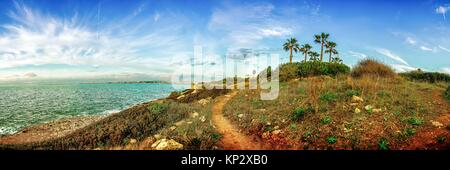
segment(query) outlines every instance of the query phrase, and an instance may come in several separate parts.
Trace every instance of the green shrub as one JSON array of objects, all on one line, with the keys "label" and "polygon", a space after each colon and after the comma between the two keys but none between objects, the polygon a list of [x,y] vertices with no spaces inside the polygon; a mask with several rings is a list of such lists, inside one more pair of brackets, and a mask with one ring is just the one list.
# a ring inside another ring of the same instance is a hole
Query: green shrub
[{"label": "green shrub", "polygon": [[337,138],[335,136],[331,136],[326,139],[326,140],[328,144],[332,144],[336,142],[337,142]]},{"label": "green shrub", "polygon": [[279,68],[280,70],[279,75],[280,81],[287,81],[292,79],[306,77],[323,75],[328,76],[335,76],[339,74],[346,74],[350,73],[350,68],[346,65],[341,63],[337,63],[319,62],[308,61],[308,62],[293,63],[289,63],[281,65]]},{"label": "green shrub", "polygon": [[409,124],[417,126],[417,125],[421,125],[423,122],[424,121],[420,119],[415,117],[411,117],[407,120]]},{"label": "green shrub", "polygon": [[438,143],[442,144],[446,141],[446,137],[442,135],[442,136],[437,137],[437,139]]},{"label": "green shrub", "polygon": [[154,103],[150,105],[147,108],[149,112],[156,114],[160,114],[166,112],[168,108],[168,105],[166,104]]},{"label": "green shrub", "polygon": [[321,123],[324,124],[329,124],[332,120],[333,119],[329,116],[325,116],[327,117],[323,117],[321,120]]},{"label": "green shrub", "polygon": [[387,140],[384,138],[383,138],[379,140],[378,145],[380,150],[389,150],[389,146],[387,145],[389,145]]},{"label": "green shrub", "polygon": [[322,94],[319,98],[320,100],[326,102],[332,102],[336,101],[338,96],[337,95],[337,94],[332,92],[328,92],[324,94]]},{"label": "green shrub", "polygon": [[297,67],[296,63],[287,63],[289,64],[284,64],[279,67],[279,80],[283,82],[290,81],[288,80],[294,79],[299,77],[297,73],[298,71],[298,65]]},{"label": "green shrub", "polygon": [[450,85],[449,85],[444,93],[444,97],[446,98],[449,103],[450,103]]},{"label": "green shrub", "polygon": [[356,90],[347,90],[345,93],[345,94],[347,97],[358,96],[360,95],[360,92]]},{"label": "green shrub", "polygon": [[361,77],[366,75],[370,76],[387,77],[395,77],[396,75],[392,68],[374,59],[364,59],[359,62],[352,70],[351,75],[354,77]]},{"label": "green shrub", "polygon": [[404,73],[400,73],[401,76],[406,78],[409,80],[421,81],[426,82],[432,83],[439,82],[450,82],[450,77],[448,74],[436,72],[425,72],[418,70],[414,71],[412,71]]},{"label": "green shrub", "polygon": [[411,128],[407,128],[405,132],[407,136],[411,136],[415,135],[416,131],[415,129]]},{"label": "green shrub", "polygon": [[293,114],[292,112],[291,119],[292,121],[296,121],[300,120],[301,116],[302,118],[306,112],[306,109],[302,108],[296,108],[295,110],[294,108]]},{"label": "green shrub", "polygon": [[211,133],[211,138],[214,139],[218,140],[219,139],[222,137],[221,135],[217,133],[213,133],[212,135]]}]

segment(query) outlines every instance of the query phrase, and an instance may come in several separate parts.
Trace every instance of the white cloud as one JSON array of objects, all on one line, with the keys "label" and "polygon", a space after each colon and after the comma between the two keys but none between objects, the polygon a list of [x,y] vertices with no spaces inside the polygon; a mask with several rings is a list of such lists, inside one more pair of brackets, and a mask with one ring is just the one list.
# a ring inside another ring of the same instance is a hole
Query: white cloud
[{"label": "white cloud", "polygon": [[377,52],[392,59],[405,65],[409,65],[408,66],[410,65],[403,59],[399,56],[386,49],[380,48],[375,50],[377,51]]},{"label": "white cloud", "polygon": [[406,72],[416,70],[419,68],[412,67],[407,65],[397,64],[390,64],[391,67],[397,72]]},{"label": "white cloud", "polygon": [[447,51],[445,52],[450,52],[450,49],[444,47],[440,45],[438,47],[442,50]]},{"label": "white cloud", "polygon": [[450,67],[444,67],[446,68],[441,68],[440,72],[448,74],[450,74]]},{"label": "white cloud", "polygon": [[406,37],[405,41],[409,44],[414,45],[417,43],[417,40],[413,39],[415,38],[410,37]]},{"label": "white cloud", "polygon": [[208,24],[209,31],[222,33],[228,42],[227,44],[231,44],[237,47],[248,47],[253,45],[266,38],[283,37],[290,35],[293,31],[290,23],[284,21],[289,17],[281,17],[275,14],[275,7],[271,4],[264,3],[260,4],[252,4],[238,5],[226,4],[224,7],[215,9]]},{"label": "white cloud", "polygon": [[437,7],[436,9],[436,13],[438,14],[442,14],[445,21],[446,19],[446,14],[449,10],[450,12],[450,5],[445,4],[447,5],[442,5]]},{"label": "white cloud", "polygon": [[369,56],[363,53],[352,51],[348,51],[348,52],[351,56],[356,57],[360,59],[364,59],[368,57]]},{"label": "white cloud", "polygon": [[[31,9],[24,5],[16,3],[15,10],[10,12],[8,16],[15,21],[1,26],[5,29],[0,36],[0,69],[4,69],[32,65],[62,64],[75,66],[80,65],[100,65],[103,67],[128,68],[132,69],[137,68],[142,68],[151,71],[157,68],[168,66],[164,60],[170,60],[171,55],[187,49],[184,40],[177,35],[183,26],[183,22],[174,23],[171,25],[165,25],[164,29],[157,29],[150,27],[144,27],[149,31],[145,32],[132,31],[138,29],[126,23],[116,22],[110,23],[116,27],[110,27],[105,22],[105,26],[98,29],[92,29],[87,27],[80,22],[77,15],[69,19],[55,17],[47,14],[45,15]],[[143,10],[141,5],[141,7],[129,15],[124,22],[132,19],[130,16],[139,14]],[[122,33],[121,30],[130,30]],[[158,28],[163,25],[157,25]]]},{"label": "white cloud", "polygon": [[432,51],[434,50],[430,48],[425,46],[420,46],[420,49],[424,51]]}]

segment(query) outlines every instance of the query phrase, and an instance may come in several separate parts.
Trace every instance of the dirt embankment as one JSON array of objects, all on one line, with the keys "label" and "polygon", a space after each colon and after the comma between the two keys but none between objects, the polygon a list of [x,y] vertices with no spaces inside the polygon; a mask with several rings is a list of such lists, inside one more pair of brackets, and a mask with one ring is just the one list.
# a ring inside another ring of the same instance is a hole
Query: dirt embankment
[{"label": "dirt embankment", "polygon": [[223,108],[226,103],[233,97],[238,93],[235,91],[227,95],[222,96],[217,103],[213,106],[212,111],[213,112],[212,119],[217,131],[222,134],[221,143],[221,148],[227,150],[260,150],[264,148],[257,139],[252,139],[251,137],[241,133],[228,119],[224,117],[223,112]]},{"label": "dirt embankment", "polygon": [[91,124],[100,120],[107,116],[78,116],[80,117],[75,117],[59,120],[53,121],[46,123],[35,125],[28,127],[15,134],[2,136],[0,138],[0,144],[19,144],[37,142],[41,142],[46,140],[53,139],[67,135],[77,130],[87,126]]}]

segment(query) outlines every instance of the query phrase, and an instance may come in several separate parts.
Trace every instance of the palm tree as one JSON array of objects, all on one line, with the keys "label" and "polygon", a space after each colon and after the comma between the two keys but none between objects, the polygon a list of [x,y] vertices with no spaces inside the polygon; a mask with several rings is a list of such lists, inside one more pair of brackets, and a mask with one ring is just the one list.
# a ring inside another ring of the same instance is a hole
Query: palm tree
[{"label": "palm tree", "polygon": [[342,63],[343,62],[342,59],[341,59],[337,56],[338,57],[334,57],[332,58],[332,62],[338,63]]},{"label": "palm tree", "polygon": [[313,51],[311,51],[308,53],[310,57],[310,60],[316,62],[314,61],[319,61],[319,56],[320,56],[317,52]]},{"label": "palm tree", "polygon": [[287,39],[285,43],[283,45],[283,49],[286,51],[290,51],[290,63],[292,63],[293,54],[292,54],[294,50],[294,52],[298,52],[300,48],[299,47],[298,41],[294,38],[289,38],[291,39]]},{"label": "palm tree", "polygon": [[321,48],[320,61],[323,61],[323,52],[324,52],[323,50],[325,45],[328,40],[329,34],[327,33],[322,32],[320,35],[314,35],[315,41],[315,43],[321,44]]},{"label": "palm tree", "polygon": [[332,42],[330,41],[326,43],[326,46],[327,50],[325,50],[325,53],[329,53],[330,54],[329,58],[329,62],[332,62],[332,55],[334,54],[338,54],[337,50],[335,49],[337,45],[335,42]]},{"label": "palm tree", "polygon": [[301,46],[300,50],[304,55],[305,59],[304,57],[304,62],[306,62],[308,53],[309,53],[312,48],[312,46],[308,44],[305,44]]}]

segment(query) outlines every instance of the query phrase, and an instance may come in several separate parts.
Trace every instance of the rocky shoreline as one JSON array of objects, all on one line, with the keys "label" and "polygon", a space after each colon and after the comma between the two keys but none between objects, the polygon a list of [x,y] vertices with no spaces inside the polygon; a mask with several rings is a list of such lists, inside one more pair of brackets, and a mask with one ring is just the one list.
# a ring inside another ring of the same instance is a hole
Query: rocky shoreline
[{"label": "rocky shoreline", "polygon": [[33,125],[29,127],[27,127],[20,131],[14,134],[8,135],[0,136],[0,144],[22,144],[26,143],[39,142],[60,137],[64,136],[89,125],[103,119],[109,115],[96,115],[94,116],[79,116],[67,118],[62,119],[40,124]]}]

